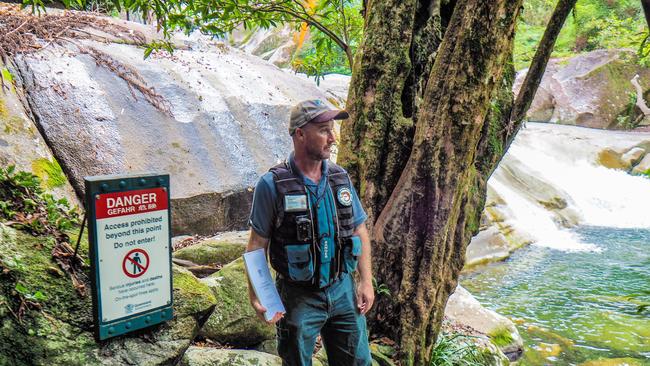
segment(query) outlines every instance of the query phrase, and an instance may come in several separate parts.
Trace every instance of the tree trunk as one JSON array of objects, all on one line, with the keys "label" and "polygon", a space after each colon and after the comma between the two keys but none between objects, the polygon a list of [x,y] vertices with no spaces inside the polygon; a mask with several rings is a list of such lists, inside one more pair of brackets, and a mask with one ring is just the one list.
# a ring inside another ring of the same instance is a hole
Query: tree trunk
[{"label": "tree trunk", "polygon": [[372,332],[377,335],[386,335],[397,341],[405,364],[428,365],[448,297],[454,290],[464,262],[466,245],[477,232],[486,194],[487,180],[504,154],[521,123],[520,117],[530,105],[556,38],[575,0],[559,0],[540,47],[546,48],[536,53],[529,82],[525,82],[515,108],[511,89],[515,74],[512,61],[514,30],[522,0],[429,0],[365,1],[366,21],[365,37],[356,57],[348,103],[351,118],[342,125],[343,142],[339,158],[356,181],[369,216],[373,245],[373,265],[378,283],[387,285],[392,295],[378,297],[375,309],[369,316]]},{"label": "tree trunk", "polygon": [[368,223],[371,227],[387,201],[399,177],[411,150],[413,134],[417,113],[435,56],[435,52],[441,42],[444,26],[448,21],[455,2],[438,0],[394,0],[390,1],[366,1],[366,30],[363,42],[356,53],[347,108],[354,124],[344,123],[342,129],[342,142],[338,160],[344,162],[357,187],[369,217]]}]

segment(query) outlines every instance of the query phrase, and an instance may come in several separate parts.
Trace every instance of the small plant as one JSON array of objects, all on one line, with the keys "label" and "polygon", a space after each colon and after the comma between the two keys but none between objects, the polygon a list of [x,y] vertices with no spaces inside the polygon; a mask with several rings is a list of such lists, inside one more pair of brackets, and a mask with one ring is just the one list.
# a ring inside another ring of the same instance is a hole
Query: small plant
[{"label": "small plant", "polygon": [[15,166],[11,165],[6,168],[0,168],[0,218],[7,220],[12,225],[35,234],[56,234],[71,229],[74,225],[79,223],[79,216],[76,209],[70,207],[69,203],[65,198],[55,199],[51,194],[45,193],[41,187],[40,180],[37,176],[29,172],[16,171]]},{"label": "small plant", "polygon": [[473,337],[460,334],[451,334],[441,333],[433,349],[431,357],[431,362],[430,366],[485,366],[495,364],[494,360],[489,353],[482,349],[472,341]]},{"label": "small plant", "polygon": [[378,284],[378,283],[375,277],[373,277],[372,280],[373,287],[375,292],[378,296],[385,296],[390,297],[391,295],[390,291],[387,285],[382,283],[383,284]]},{"label": "small plant", "polygon": [[[45,192],[41,186],[41,181],[37,176],[29,172],[15,170],[15,166],[11,165],[6,168],[0,167],[0,219],[4,224],[30,233],[36,236],[45,236],[46,240],[53,242],[52,256],[62,269],[71,274],[77,291],[81,294],[85,294],[85,288],[81,277],[85,277],[84,273],[76,270],[74,265],[80,258],[73,255],[74,251],[70,244],[67,232],[80,223],[79,215],[76,208],[72,208],[65,198],[56,200],[51,194]],[[17,314],[19,321],[26,306],[39,307],[39,302],[45,298],[41,292],[32,293],[17,284],[15,289],[21,299],[21,305]],[[5,263],[4,267],[9,267]]]}]

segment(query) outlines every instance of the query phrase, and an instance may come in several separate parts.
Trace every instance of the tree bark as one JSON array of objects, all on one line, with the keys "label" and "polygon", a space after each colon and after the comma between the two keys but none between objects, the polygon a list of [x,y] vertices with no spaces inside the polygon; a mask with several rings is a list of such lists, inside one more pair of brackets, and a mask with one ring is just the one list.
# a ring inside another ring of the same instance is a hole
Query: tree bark
[{"label": "tree bark", "polygon": [[[441,42],[444,22],[441,18],[441,0],[392,0],[366,3],[366,30],[363,42],[356,53],[347,108],[354,123],[344,123],[342,127],[342,142],[338,160],[345,162],[349,172],[356,183],[369,217],[367,223],[371,227],[387,201],[399,177],[410,152],[418,108],[438,46]],[[453,8],[453,1],[445,1],[444,9]]]},{"label": "tree bark", "polygon": [[[491,99],[502,80],[502,73],[511,53],[516,18],[522,1],[500,0],[496,1],[466,0],[458,2],[431,72],[419,116],[411,154],[391,197],[377,220],[374,232],[376,275],[397,297],[378,301],[377,312],[386,316],[383,323],[398,330],[399,343],[406,364],[427,364],[441,323],[446,300],[456,287],[458,275],[464,262],[464,247],[457,248],[456,235],[466,239],[467,203],[472,197],[468,189],[474,186],[477,173],[475,167],[476,153]],[[400,270],[394,271],[395,263]]]}]

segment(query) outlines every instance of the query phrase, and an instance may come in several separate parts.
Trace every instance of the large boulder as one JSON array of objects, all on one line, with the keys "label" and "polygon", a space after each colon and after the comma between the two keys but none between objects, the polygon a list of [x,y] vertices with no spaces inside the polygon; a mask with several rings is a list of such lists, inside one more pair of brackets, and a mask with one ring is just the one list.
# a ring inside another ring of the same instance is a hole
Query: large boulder
[{"label": "large boulder", "polygon": [[[21,365],[25,364],[110,365],[136,364],[141,365],[171,364],[179,360],[198,332],[200,327],[215,306],[215,299],[209,289],[186,271],[173,266],[174,317],[172,321],[98,343],[94,339],[92,334],[93,320],[90,294],[79,295],[68,274],[63,272],[52,259],[53,239],[45,237],[31,235],[0,223],[0,301],[3,305],[0,309],[0,364]],[[89,270],[85,268],[81,274],[82,284],[88,285]],[[87,257],[87,246],[82,246],[80,253]]]},{"label": "large boulder", "polygon": [[274,338],[276,333],[275,328],[263,322],[258,318],[249,302],[247,282],[244,266],[243,257],[227,265],[217,272],[208,277],[201,279],[213,292],[218,304],[214,311],[201,330],[201,335],[221,343],[225,343],[237,347],[249,347]]},{"label": "large boulder", "polygon": [[[83,176],[149,171],[164,172],[171,174],[172,229],[176,235],[186,233],[206,235],[221,231],[245,227],[254,183],[267,169],[286,157],[292,146],[287,131],[289,110],[296,102],[308,98],[328,98],[313,82],[302,80],[259,58],[194,33],[191,37],[179,35],[171,39],[179,48],[171,55],[157,51],[144,60],[142,45],[108,37],[77,39],[74,43],[52,44],[40,53],[17,55],[14,60],[26,100],[41,132],[79,195],[83,193]],[[150,27],[122,21],[123,33],[152,32]]]},{"label": "large boulder", "polygon": [[[617,117],[628,115],[628,108],[635,108],[627,96],[636,91],[630,80],[639,73],[641,86],[650,87],[650,69],[639,66],[636,62],[635,52],[631,50],[597,50],[570,58],[551,59],[547,65],[546,70],[527,115],[528,120],[550,122],[598,128],[617,128]],[[527,70],[518,73],[514,87],[516,93],[520,89]]]}]

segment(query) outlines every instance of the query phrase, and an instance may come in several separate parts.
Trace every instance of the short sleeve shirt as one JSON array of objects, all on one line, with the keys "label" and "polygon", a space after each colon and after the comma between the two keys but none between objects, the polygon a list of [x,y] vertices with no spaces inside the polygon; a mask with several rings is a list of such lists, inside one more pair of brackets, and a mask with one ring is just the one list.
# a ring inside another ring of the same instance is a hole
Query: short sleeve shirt
[{"label": "short sleeve shirt", "polygon": [[[312,211],[316,215],[319,243],[321,250],[321,264],[320,283],[321,287],[328,285],[330,276],[330,266],[328,265],[334,256],[335,247],[334,242],[336,212],[333,192],[331,192],[327,175],[327,161],[323,161],[321,180],[317,183],[301,174],[295,165],[292,154],[288,157],[293,171],[298,172],[303,179]],[[275,204],[277,193],[271,172],[267,172],[259,180],[254,191],[253,202],[250,219],[250,225],[255,232],[265,238],[270,238],[272,231],[272,227],[276,213],[276,208]],[[367,219],[367,215],[363,209],[356,192],[352,186],[353,227],[357,227]]]}]

